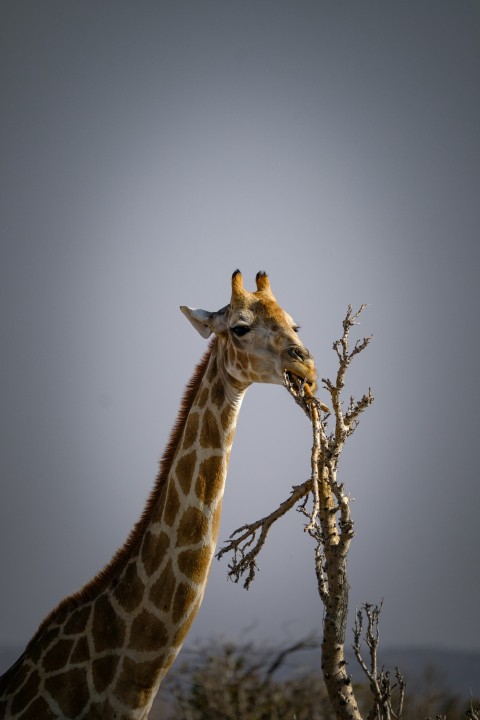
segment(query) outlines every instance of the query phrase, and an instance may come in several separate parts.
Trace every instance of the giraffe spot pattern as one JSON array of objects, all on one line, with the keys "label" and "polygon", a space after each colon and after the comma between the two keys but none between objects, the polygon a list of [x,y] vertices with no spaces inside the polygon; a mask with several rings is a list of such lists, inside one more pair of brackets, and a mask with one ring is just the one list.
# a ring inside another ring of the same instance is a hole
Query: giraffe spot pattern
[{"label": "giraffe spot pattern", "polygon": [[201,603],[202,598],[200,597],[195,604],[192,609],[189,615],[184,622],[180,625],[175,634],[174,641],[174,645],[180,646],[183,642],[190,629],[197,614]]},{"label": "giraffe spot pattern", "polygon": [[168,640],[168,633],[165,624],[154,615],[146,610],[142,610],[132,623],[129,647],[133,650],[146,651],[155,651],[162,647]]},{"label": "giraffe spot pattern", "polygon": [[[235,416],[235,412],[231,407],[227,406],[222,412],[220,418],[222,426],[225,430],[230,427]],[[232,437],[228,439],[229,445],[233,437],[234,427],[231,432],[232,433]]]},{"label": "giraffe spot pattern", "polygon": [[179,553],[177,560],[178,567],[181,572],[195,582],[200,583],[204,581],[207,576],[213,549],[209,546],[204,546],[197,549],[188,549]]},{"label": "giraffe spot pattern", "polygon": [[87,606],[79,608],[73,611],[64,626],[63,630],[63,634],[68,635],[77,635],[84,631],[91,613],[91,605],[87,605]]},{"label": "giraffe spot pattern", "polygon": [[205,448],[219,447],[221,444],[220,436],[217,421],[211,410],[207,408],[204,413],[200,435],[200,445]]},{"label": "giraffe spot pattern", "polygon": [[12,694],[16,693],[22,686],[32,671],[32,667],[25,664],[22,664],[15,672],[15,673],[10,681],[7,686],[8,688],[8,692]]},{"label": "giraffe spot pattern", "polygon": [[198,476],[195,483],[195,493],[200,502],[209,505],[218,497],[222,490],[223,486],[222,459],[220,456],[213,456],[203,461],[200,465]]},{"label": "giraffe spot pattern", "polygon": [[18,720],[40,720],[58,720],[57,716],[53,713],[45,699],[41,697],[37,697],[20,716]]},{"label": "giraffe spot pattern", "polygon": [[46,690],[52,698],[59,706],[62,713],[65,718],[74,718],[79,715],[86,706],[89,701],[89,692],[86,669],[76,667],[46,678],[44,682]]},{"label": "giraffe spot pattern", "polygon": [[206,374],[205,376],[208,383],[210,384],[216,379],[218,371],[217,366],[216,358],[212,354],[211,361],[207,367]]},{"label": "giraffe spot pattern", "polygon": [[[143,581],[139,578],[135,562],[131,562],[127,566],[121,579],[114,592],[115,597],[122,607],[128,612],[133,611],[140,603],[142,599],[144,591]],[[149,558],[155,558],[156,554],[154,546],[157,544],[157,539],[151,533],[147,533],[144,540],[144,544],[150,545]],[[146,551],[142,547],[142,554]]]},{"label": "giraffe spot pattern", "polygon": [[75,646],[72,652],[70,660],[72,664],[80,664],[89,661],[90,657],[90,652],[88,642],[86,636],[81,636],[76,642]]},{"label": "giraffe spot pattern", "polygon": [[99,694],[104,692],[112,682],[114,678],[119,659],[118,655],[111,654],[104,657],[94,660],[92,664],[92,674],[95,688]]},{"label": "giraffe spot pattern", "polygon": [[223,382],[218,378],[212,386],[210,395],[211,401],[215,404],[218,409],[222,408],[225,402],[225,390]]},{"label": "giraffe spot pattern", "polygon": [[148,700],[150,692],[149,689],[155,682],[155,678],[159,672],[159,660],[140,662],[136,662],[125,656],[123,661],[122,670],[115,686],[115,693],[119,700],[132,708],[142,707]]},{"label": "giraffe spot pattern", "polygon": [[190,414],[187,421],[184,432],[183,445],[183,449],[185,450],[191,447],[191,445],[195,442],[198,432],[199,418],[199,414],[196,412]]},{"label": "giraffe spot pattern", "polygon": [[177,463],[176,468],[176,474],[181,490],[187,496],[192,482],[192,479],[196,463],[196,452],[193,450],[180,458]]},{"label": "giraffe spot pattern", "polygon": [[208,532],[208,521],[204,514],[198,509],[191,506],[186,509],[179,523],[177,532],[176,547],[181,547],[187,545],[193,545],[201,542]]},{"label": "giraffe spot pattern", "polygon": [[173,569],[171,560],[170,559],[151,589],[150,598],[155,605],[161,610],[169,613],[177,581]]},{"label": "giraffe spot pattern", "polygon": [[51,672],[63,668],[66,664],[68,660],[74,644],[74,639],[58,639],[48,650],[45,654],[43,660],[43,667],[46,672]]},{"label": "giraffe spot pattern", "polygon": [[38,671],[34,670],[29,676],[21,689],[13,699],[11,706],[11,713],[14,715],[24,710],[32,698],[37,694],[40,682],[40,677]]},{"label": "giraffe spot pattern", "polygon": [[173,482],[170,482],[168,488],[166,500],[163,514],[163,518],[167,524],[167,525],[172,526],[176,518],[180,505],[178,494]]},{"label": "giraffe spot pattern", "polygon": [[38,638],[35,644],[30,653],[30,658],[33,663],[37,663],[40,659],[41,655],[45,648],[48,648],[53,641],[57,638],[60,630],[60,628],[55,626],[48,630]]},{"label": "giraffe spot pattern", "polygon": [[[145,535],[142,545],[141,552],[141,559],[146,573],[149,577],[157,570],[168,549],[170,542],[168,535],[163,531],[158,535],[148,531]],[[175,503],[178,503],[178,496],[174,487],[170,498],[176,497]]]},{"label": "giraffe spot pattern", "polygon": [[208,400],[209,396],[209,392],[208,388],[203,388],[203,389],[200,393],[198,399],[198,407],[202,409],[204,408]]},{"label": "giraffe spot pattern", "polygon": [[148,533],[145,537],[141,555],[144,568],[147,575],[150,576],[156,571],[164,558],[170,545],[170,538],[163,530],[158,536],[152,533]]},{"label": "giraffe spot pattern", "polygon": [[93,619],[93,634],[95,649],[98,652],[114,649],[122,646],[125,638],[125,623],[116,613],[108,597],[105,594],[98,597],[95,603]]},{"label": "giraffe spot pattern", "polygon": [[87,716],[88,720],[104,720],[107,718],[115,718],[115,720],[130,720],[126,715],[119,713],[119,711],[114,708],[108,700],[104,700],[106,701],[93,703],[89,707]]},{"label": "giraffe spot pattern", "polygon": [[197,593],[191,588],[191,586],[185,583],[179,583],[179,584],[175,593],[173,605],[172,619],[175,624],[181,620],[183,616],[187,614],[189,608],[197,597]]}]

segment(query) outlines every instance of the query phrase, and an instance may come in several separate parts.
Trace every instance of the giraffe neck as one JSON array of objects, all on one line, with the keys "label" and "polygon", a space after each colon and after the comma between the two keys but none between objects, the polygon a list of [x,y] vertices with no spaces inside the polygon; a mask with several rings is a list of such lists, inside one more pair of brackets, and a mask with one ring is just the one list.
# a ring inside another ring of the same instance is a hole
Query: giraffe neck
[{"label": "giraffe neck", "polygon": [[[79,593],[65,600],[46,619],[20,659],[0,684],[0,707],[3,684],[7,705],[13,719],[31,702],[48,705],[54,717],[91,717],[135,719],[146,718],[162,678],[175,658],[200,607],[218,534],[224,485],[237,417],[245,389],[236,388],[222,371],[215,341],[188,386],[180,414],[162,462],[156,484],[143,515],[124,546],[106,569]],[[8,693],[18,684],[16,679],[19,673],[27,677],[21,701]],[[26,686],[30,687],[31,697],[27,697]]]},{"label": "giraffe neck", "polygon": [[149,591],[150,610],[154,616],[161,615],[166,638],[162,652],[163,657],[162,676],[174,660],[197,613],[202,600],[218,536],[224,487],[237,418],[245,390],[237,390],[219,373],[217,353],[213,350],[210,356],[200,384],[185,421],[179,442],[168,473],[167,481],[144,534],[136,561],[136,567]]}]

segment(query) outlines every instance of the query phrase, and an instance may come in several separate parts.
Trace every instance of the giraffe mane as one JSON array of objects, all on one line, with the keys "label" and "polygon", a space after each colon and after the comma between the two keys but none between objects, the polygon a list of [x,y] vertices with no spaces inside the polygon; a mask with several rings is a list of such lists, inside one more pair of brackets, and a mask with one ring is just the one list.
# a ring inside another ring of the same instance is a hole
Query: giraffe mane
[{"label": "giraffe mane", "polygon": [[[44,630],[52,621],[55,617],[63,612],[75,609],[79,605],[92,599],[104,589],[112,578],[122,570],[126,563],[130,554],[141,540],[157,502],[167,481],[177,447],[181,439],[185,424],[216,342],[214,337],[203,357],[197,365],[191,378],[185,388],[178,414],[159,464],[159,471],[140,518],[136,523],[124,543],[116,552],[107,565],[79,590],[64,598],[44,619],[19,659],[5,675],[15,668],[27,651],[33,646]],[[4,677],[3,675],[0,679],[0,686]]]}]

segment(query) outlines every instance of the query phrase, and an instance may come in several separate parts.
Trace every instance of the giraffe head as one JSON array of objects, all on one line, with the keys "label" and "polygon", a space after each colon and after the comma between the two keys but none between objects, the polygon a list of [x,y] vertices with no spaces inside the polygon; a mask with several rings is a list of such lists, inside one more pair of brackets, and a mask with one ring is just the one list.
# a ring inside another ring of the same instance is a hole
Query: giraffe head
[{"label": "giraffe head", "polygon": [[298,336],[298,327],[289,314],[284,311],[277,302],[271,290],[268,276],[263,272],[257,273],[256,280],[257,291],[251,293],[244,289],[241,274],[237,269],[232,276],[232,293],[230,303],[219,311],[213,312],[181,306],[182,311],[201,335],[206,339],[213,333],[218,341],[219,354],[226,372],[238,386],[245,387],[254,382],[284,384],[285,373],[289,373],[306,381],[314,392],[316,385],[316,373],[313,358]]}]

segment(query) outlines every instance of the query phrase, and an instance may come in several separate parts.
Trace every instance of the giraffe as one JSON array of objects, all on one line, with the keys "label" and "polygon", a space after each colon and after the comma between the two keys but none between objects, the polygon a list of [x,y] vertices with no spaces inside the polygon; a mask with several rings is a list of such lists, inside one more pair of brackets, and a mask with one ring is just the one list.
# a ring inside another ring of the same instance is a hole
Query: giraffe
[{"label": "giraffe", "polygon": [[213,335],[208,348],[186,388],[179,413],[160,464],[158,476],[143,513],[124,544],[107,566],[80,591],[66,598],[45,618],[18,661],[0,679],[0,720],[145,720],[162,680],[177,655],[201,604],[217,539],[226,474],[237,418],[245,391],[254,382],[283,384],[285,372],[301,378],[315,391],[316,373],[313,358],[299,339],[294,321],[276,302],[266,272],[256,274],[256,291],[249,293],[244,287],[241,273],[237,269],[232,276],[230,304],[216,312],[180,307],[195,329],[206,339]]}]

